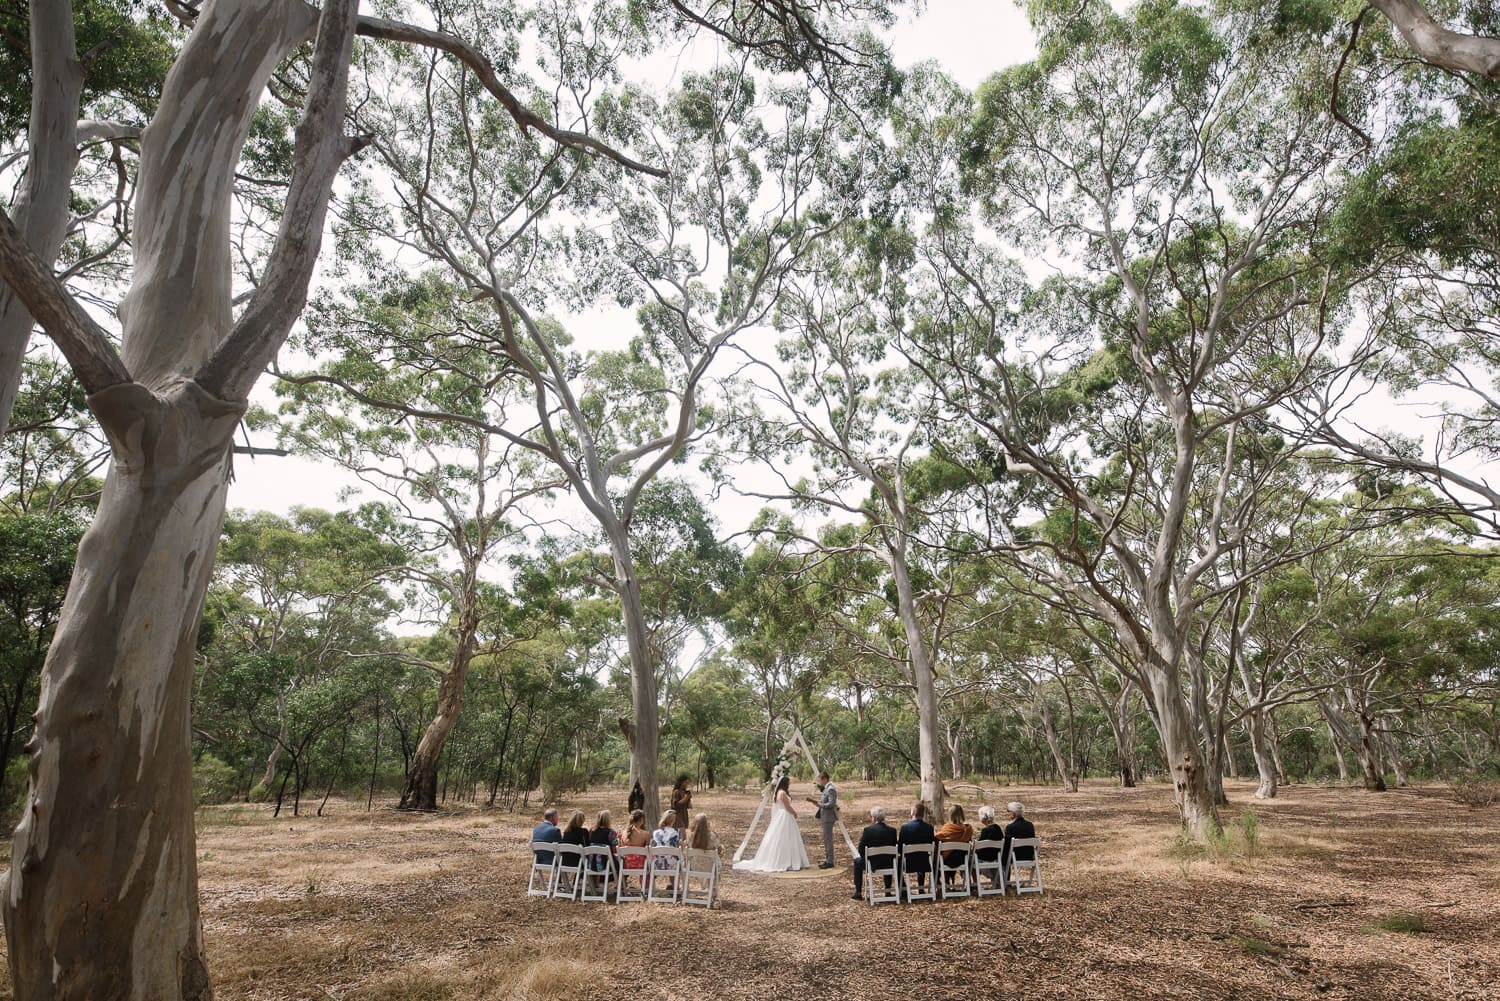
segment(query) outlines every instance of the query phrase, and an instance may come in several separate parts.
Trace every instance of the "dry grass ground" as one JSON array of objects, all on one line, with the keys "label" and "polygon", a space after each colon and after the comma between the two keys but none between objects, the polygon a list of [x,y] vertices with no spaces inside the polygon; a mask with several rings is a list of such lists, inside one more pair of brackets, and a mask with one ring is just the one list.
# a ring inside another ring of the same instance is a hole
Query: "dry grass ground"
[{"label": "dry grass ground", "polygon": [[[390,1001],[525,999],[1012,997],[1042,998],[1337,998],[1341,999],[1500,998],[1500,810],[1466,810],[1439,787],[1371,795],[1353,790],[1293,787],[1276,801],[1256,804],[1260,848],[1247,856],[1242,835],[1216,858],[1184,850],[1175,837],[1170,789],[1153,786],[1135,790],[1090,787],[1075,796],[1041,788],[1000,789],[994,800],[1025,799],[1044,842],[1045,895],[872,908],[852,900],[847,855],[837,870],[775,876],[728,875],[721,909],[573,904],[524,896],[530,816],[466,810],[417,817],[335,803],[330,816],[272,819],[265,810],[230,807],[200,813],[201,894],[210,962],[220,999],[386,999]],[[732,849],[751,818],[758,796],[706,790],[694,794]],[[893,808],[911,789],[843,786],[847,821],[878,800]],[[562,805],[624,812],[612,790]],[[1231,788],[1230,824],[1251,804],[1249,785]]]}]

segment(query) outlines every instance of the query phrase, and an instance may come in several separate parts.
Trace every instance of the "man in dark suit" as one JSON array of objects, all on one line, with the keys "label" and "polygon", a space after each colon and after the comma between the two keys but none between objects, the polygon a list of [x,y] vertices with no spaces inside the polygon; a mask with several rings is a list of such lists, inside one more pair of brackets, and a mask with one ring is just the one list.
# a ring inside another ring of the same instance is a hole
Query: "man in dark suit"
[{"label": "man in dark suit", "polygon": [[[1010,860],[1011,842],[1016,839],[1030,839],[1036,836],[1033,824],[1024,817],[1024,805],[1016,800],[1007,804],[1011,819],[1004,829],[1004,845],[1002,851],[1002,857],[1008,866]],[[1034,848],[1026,846],[1016,849],[1016,860],[1027,861],[1035,859]]]},{"label": "man in dark suit", "polygon": [[898,846],[902,848],[907,871],[916,875],[918,890],[924,890],[927,875],[931,870],[931,852],[917,853],[906,859],[904,855],[904,847],[908,845],[926,845],[931,846],[935,844],[934,827],[926,820],[927,810],[926,802],[918,801],[913,807],[910,820],[901,827],[898,836]]},{"label": "man in dark suit", "polygon": [[[531,839],[533,843],[537,842],[560,843],[562,839],[562,833],[556,822],[558,814],[556,807],[549,807],[542,813],[542,821],[534,827]],[[546,865],[552,863],[554,852],[537,851],[535,861],[540,864]]]},{"label": "man in dark suit", "polygon": [[[863,899],[863,882],[865,867],[865,855],[867,848],[896,846],[898,842],[898,832],[885,823],[885,812],[883,806],[874,806],[869,812],[872,823],[864,828],[858,843],[858,852],[854,861],[854,892],[851,899]],[[872,867],[878,870],[887,870],[891,868],[893,860],[889,858],[881,858],[872,861]],[[890,887],[891,876],[887,874],[884,878],[887,887]]]}]

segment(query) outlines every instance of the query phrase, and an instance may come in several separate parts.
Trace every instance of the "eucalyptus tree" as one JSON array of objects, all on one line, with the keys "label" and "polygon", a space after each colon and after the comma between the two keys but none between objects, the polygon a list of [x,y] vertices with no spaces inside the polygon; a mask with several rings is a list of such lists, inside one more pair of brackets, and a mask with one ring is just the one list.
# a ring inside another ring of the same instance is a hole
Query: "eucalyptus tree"
[{"label": "eucalyptus tree", "polygon": [[392,270],[368,283],[319,296],[295,345],[314,357],[330,359],[316,371],[300,374],[279,372],[278,391],[284,396],[282,437],[298,452],[327,459],[351,471],[367,488],[399,508],[403,524],[419,535],[427,558],[400,571],[433,601],[420,603],[426,623],[452,633],[441,662],[422,661],[439,685],[433,716],[411,758],[401,809],[436,809],[438,772],[447,738],[461,715],[466,679],[474,656],[512,640],[502,623],[512,602],[485,578],[494,574],[495,557],[521,541],[529,503],[542,500],[563,481],[554,470],[511,441],[483,429],[486,422],[503,425],[527,405],[514,382],[506,379],[503,359],[485,350],[484,316],[463,304],[460,292],[433,274],[408,275]]},{"label": "eucalyptus tree", "polygon": [[[767,319],[784,276],[839,219],[837,208],[818,208],[818,192],[842,126],[836,111],[806,89],[758,83],[745,58],[739,64],[685,77],[681,89],[662,101],[632,89],[610,102],[608,126],[648,149],[671,176],[640,190],[608,170],[546,174],[545,190],[523,192],[529,206],[569,199],[570,212],[602,214],[605,237],[588,225],[518,242],[507,226],[514,200],[497,203],[513,183],[508,152],[490,143],[461,141],[461,160],[429,165],[427,125],[375,144],[404,204],[390,234],[445,267],[476,301],[492,311],[492,349],[534,398],[528,427],[485,426],[554,465],[604,535],[611,554],[610,587],[618,595],[630,650],[633,728],[632,773],[648,791],[647,814],[657,816],[658,690],[631,530],[645,493],[661,471],[711,428],[717,411],[700,403],[719,351],[737,334]],[[571,349],[562,327],[541,310],[586,305],[604,295],[639,307],[635,323],[611,322],[615,348],[583,352]],[[430,128],[480,135],[482,122],[469,122],[469,102],[458,92],[453,116]]]},{"label": "eucalyptus tree", "polygon": [[[944,377],[912,366],[892,345],[890,318],[878,296],[878,272],[859,260],[861,226],[812,255],[782,293],[779,316],[783,337],[776,364],[751,358],[761,414],[757,445],[782,485],[758,496],[854,521],[822,542],[805,537],[819,549],[843,548],[879,560],[890,579],[889,604],[899,621],[904,645],[901,657],[917,710],[921,794],[940,815],[943,805],[940,718],[935,670],[954,581],[940,579],[938,550],[965,530],[963,492],[974,485],[972,474],[944,457],[944,444],[954,430],[943,393],[933,382]],[[812,465],[806,476],[797,476],[803,455]]]},{"label": "eucalyptus tree", "polygon": [[[1219,825],[1200,729],[1203,706],[1183,683],[1184,660],[1202,629],[1203,605],[1232,583],[1212,576],[1250,526],[1248,502],[1279,464],[1247,464],[1258,421],[1317,377],[1340,319],[1345,276],[1318,258],[1309,236],[1337,205],[1329,175],[1352,146],[1350,137],[1318,108],[1308,89],[1330,59],[1322,38],[1292,30],[1271,40],[1249,19],[1232,11],[1209,13],[1179,4],[1143,4],[1119,14],[1100,2],[1082,7],[1036,6],[1040,58],[993,77],[980,88],[967,131],[950,124],[968,110],[939,89],[934,102],[948,114],[925,115],[907,143],[946,144],[952,158],[916,189],[930,203],[953,189],[953,158],[999,238],[1064,270],[1022,295],[1015,266],[961,218],[939,210],[919,246],[913,293],[925,318],[913,332],[936,364],[953,371],[951,397],[1021,477],[1003,481],[1008,502],[1043,512],[1042,521],[1017,532],[997,518],[998,543],[1040,580],[1108,626],[1129,655],[1124,667],[1152,708],[1184,823],[1201,838]],[[1290,558],[1283,549],[1254,566],[1235,568],[1235,580]],[[1279,453],[1283,464],[1299,453],[1299,442],[1287,441]]]},{"label": "eucalyptus tree", "polygon": [[[17,831],[2,906],[17,997],[209,997],[197,907],[188,722],[194,643],[223,510],[231,438],[253,384],[285,339],[306,298],[334,178],[362,143],[341,133],[354,33],[442,49],[485,69],[492,64],[453,34],[358,15],[355,2],[331,0],[319,10],[288,0],[215,1],[197,9],[142,138],[131,216],[134,272],[120,310],[122,350],[54,276],[48,252],[0,212],[0,277],[67,357],[112,445],[112,465],[92,528],[87,532],[44,671],[25,812]],[[235,294],[230,240],[232,187],[245,138],[271,74],[316,36],[311,56],[298,55],[291,78],[304,95],[282,213],[268,258],[242,299]],[[77,134],[76,88],[62,83],[78,74],[71,4],[45,0],[33,4],[33,79],[59,80],[59,86],[33,88],[32,123],[45,140],[31,143],[36,183],[68,186]],[[564,132],[532,111],[491,70],[485,85],[515,123],[550,141],[608,155],[612,151],[592,137]],[[57,164],[39,159],[43,146],[62,150]]]}]

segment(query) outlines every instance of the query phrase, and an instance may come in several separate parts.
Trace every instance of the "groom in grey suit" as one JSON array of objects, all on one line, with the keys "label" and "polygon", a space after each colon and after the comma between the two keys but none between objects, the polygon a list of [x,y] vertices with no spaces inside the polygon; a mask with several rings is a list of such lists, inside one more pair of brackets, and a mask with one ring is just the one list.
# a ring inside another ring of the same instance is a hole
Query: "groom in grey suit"
[{"label": "groom in grey suit", "polygon": [[838,792],[826,770],[819,773],[818,781],[821,792],[820,798],[806,797],[807,801],[818,805],[816,818],[820,821],[825,849],[825,859],[818,867],[822,869],[834,868],[834,828],[838,818]]}]

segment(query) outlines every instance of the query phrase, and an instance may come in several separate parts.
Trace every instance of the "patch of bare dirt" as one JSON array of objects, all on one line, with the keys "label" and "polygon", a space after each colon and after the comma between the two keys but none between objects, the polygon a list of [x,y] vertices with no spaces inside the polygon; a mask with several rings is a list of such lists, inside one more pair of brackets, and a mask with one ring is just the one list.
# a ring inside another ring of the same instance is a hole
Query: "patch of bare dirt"
[{"label": "patch of bare dirt", "polygon": [[[264,810],[232,807],[201,812],[199,851],[206,939],[218,996],[226,1001],[288,999],[681,999],[879,998],[939,995],[1082,999],[1500,999],[1500,817],[1492,810],[1470,811],[1439,787],[1376,794],[1294,785],[1273,802],[1253,802],[1249,784],[1231,787],[1230,827],[1247,807],[1259,820],[1259,850],[1247,852],[1240,833],[1217,855],[1185,850],[1177,841],[1170,789],[1087,787],[1076,796],[1041,788],[992,789],[991,803],[1023,798],[1043,840],[1044,896],[876,907],[853,901],[848,855],[840,845],[838,869],[772,876],[726,873],[720,908],[582,904],[525,897],[531,817],[462,808],[419,817],[339,802],[328,816],[272,819]],[[759,796],[703,789],[694,794],[731,852],[752,816]],[[850,831],[876,801],[901,814],[911,788],[842,785]],[[623,791],[605,791],[560,805],[623,815]],[[815,860],[822,855],[811,820],[803,817],[804,836]]]}]

